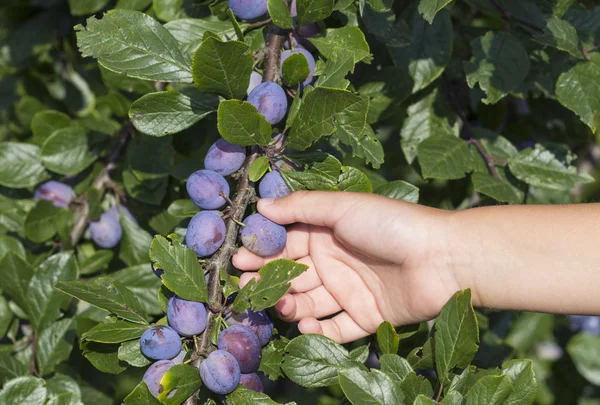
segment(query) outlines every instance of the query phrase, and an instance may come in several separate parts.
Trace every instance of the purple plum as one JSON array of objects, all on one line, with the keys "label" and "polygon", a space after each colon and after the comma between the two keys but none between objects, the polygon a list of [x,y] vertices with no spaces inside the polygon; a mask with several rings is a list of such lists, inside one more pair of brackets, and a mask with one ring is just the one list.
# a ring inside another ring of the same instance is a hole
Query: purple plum
[{"label": "purple plum", "polygon": [[259,376],[255,373],[251,373],[247,374],[241,374],[240,380],[240,384],[241,384],[246,388],[258,392],[264,392],[264,388],[261,380]]},{"label": "purple plum", "polygon": [[225,223],[219,215],[218,211],[201,211],[192,218],[188,226],[186,236],[186,243],[187,247],[193,249],[198,257],[206,257],[215,253],[222,245],[225,237],[226,229]]},{"label": "purple plum", "polygon": [[162,392],[161,380],[168,370],[172,367],[176,365],[173,361],[169,360],[160,360],[150,365],[144,374],[142,379],[148,387],[150,392],[156,397]]},{"label": "purple plum", "polygon": [[112,248],[118,244],[122,236],[122,228],[118,220],[115,219],[114,216],[108,213],[102,213],[97,221],[94,221],[89,224],[89,228],[92,236],[92,240],[99,246],[107,249]]},{"label": "purple plum", "polygon": [[231,354],[222,350],[215,350],[209,354],[207,358],[200,363],[199,370],[202,381],[207,388],[213,392],[218,394],[225,395],[234,391],[239,384],[241,375],[239,364]]},{"label": "purple plum", "polygon": [[232,11],[235,16],[241,19],[246,20],[252,20],[262,16],[267,12],[267,0],[228,0],[228,6]]},{"label": "purple plum", "polygon": [[48,181],[40,186],[34,193],[34,200],[37,201],[41,199],[50,201],[54,206],[62,208],[68,207],[75,195],[74,190],[69,185],[56,181]]},{"label": "purple plum", "polygon": [[232,144],[221,138],[214,143],[209,149],[205,157],[204,164],[205,168],[216,172],[223,176],[231,175],[240,169],[244,162],[246,157],[246,151],[244,147],[238,145]]},{"label": "purple plum", "polygon": [[282,52],[280,60],[280,75],[282,75],[282,69],[284,61],[289,57],[294,54],[302,54],[306,59],[308,63],[309,70],[309,74],[305,80],[302,84],[305,86],[309,85],[313,80],[313,76],[315,68],[315,60],[311,53],[307,50],[298,46],[295,50],[286,50]]},{"label": "purple plum", "polygon": [[259,256],[265,257],[274,255],[282,251],[285,246],[287,239],[286,228],[271,221],[260,214],[256,213],[249,216],[244,220],[244,227],[241,228],[240,233],[242,244],[249,250]]},{"label": "purple plum", "polygon": [[140,345],[141,351],[146,357],[157,360],[172,359],[180,353],[182,345],[180,337],[174,329],[168,326],[158,325],[149,329],[143,333],[140,339]]},{"label": "purple plum", "polygon": [[286,94],[282,87],[272,82],[263,82],[252,91],[248,97],[248,101],[257,108],[258,112],[263,115],[270,124],[274,125],[280,122],[284,117],[287,111],[288,105]]},{"label": "purple plum", "polygon": [[213,210],[219,208],[227,202],[221,194],[229,197],[230,189],[226,179],[221,175],[211,170],[198,170],[190,175],[186,184],[187,191],[194,204],[203,209]]},{"label": "purple plum", "polygon": [[229,325],[242,325],[253,331],[257,336],[261,345],[264,346],[269,342],[272,336],[274,327],[273,321],[265,310],[256,312],[249,309],[239,314],[232,314],[226,318],[226,323]]},{"label": "purple plum", "polygon": [[261,359],[261,345],[255,333],[248,328],[242,325],[233,325],[220,332],[218,339],[218,346],[219,350],[224,350],[230,353],[238,362],[241,372],[245,373],[249,373],[257,370]]},{"label": "purple plum", "polygon": [[169,299],[167,307],[167,317],[169,324],[179,335],[186,336],[191,336],[200,334],[205,330],[207,322],[207,313],[204,304],[199,302],[185,300],[175,295]]},{"label": "purple plum", "polygon": [[285,183],[281,175],[278,171],[274,170],[266,174],[261,180],[259,184],[259,194],[261,198],[279,198],[284,197],[292,193]]}]

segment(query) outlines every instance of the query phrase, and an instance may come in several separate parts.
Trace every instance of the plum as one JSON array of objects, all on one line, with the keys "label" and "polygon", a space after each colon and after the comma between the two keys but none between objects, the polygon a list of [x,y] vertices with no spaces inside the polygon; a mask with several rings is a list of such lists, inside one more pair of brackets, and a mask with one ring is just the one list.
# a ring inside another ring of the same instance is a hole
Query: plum
[{"label": "plum", "polygon": [[68,207],[75,195],[74,190],[68,185],[64,183],[56,181],[48,181],[40,186],[34,193],[34,200],[37,201],[41,199],[50,201],[54,206],[62,208]]},{"label": "plum", "polygon": [[120,222],[120,211],[135,223],[137,224],[137,221],[130,211],[123,205],[120,206],[114,205],[107,213]]},{"label": "plum", "polygon": [[170,368],[176,365],[173,361],[169,360],[160,360],[150,365],[144,374],[142,379],[146,384],[152,394],[156,397],[162,392],[161,381],[163,377]]},{"label": "plum", "polygon": [[287,238],[286,229],[282,226],[271,221],[260,214],[256,213],[249,216],[243,221],[245,226],[241,228],[240,233],[242,244],[249,250],[259,256],[272,256],[282,251],[285,246]]},{"label": "plum", "polygon": [[221,193],[228,197],[230,192],[230,187],[226,180],[222,175],[210,170],[198,170],[190,175],[186,184],[187,191],[194,204],[203,209],[213,210],[219,208],[225,204],[226,200]]},{"label": "plum", "polygon": [[247,87],[247,95],[249,95],[252,91],[255,88],[260,84],[262,83],[263,77],[260,73],[253,71],[251,73],[248,89]]},{"label": "plum", "polygon": [[286,50],[282,52],[280,59],[280,75],[283,76],[282,71],[283,64],[285,60],[289,57],[294,54],[302,54],[306,59],[308,63],[309,70],[309,74],[302,84],[305,86],[309,85],[313,80],[313,76],[315,68],[315,60],[311,53],[307,50],[298,46],[295,50]]},{"label": "plum", "polygon": [[261,345],[255,333],[248,328],[242,325],[233,325],[220,332],[218,339],[218,346],[219,350],[224,350],[230,353],[237,360],[241,373],[249,373],[257,370],[261,359]]},{"label": "plum", "polygon": [[255,373],[250,373],[248,374],[241,374],[240,380],[240,384],[249,389],[258,392],[264,392],[264,388],[261,380],[259,376]]},{"label": "plum", "polygon": [[258,311],[256,312],[249,309],[239,314],[232,314],[226,318],[226,323],[229,325],[242,325],[253,331],[257,336],[261,345],[263,346],[267,344],[272,337],[274,326],[273,321],[266,311]]},{"label": "plum", "polygon": [[259,184],[259,194],[261,198],[279,198],[284,197],[292,193],[285,183],[281,175],[278,171],[273,171],[266,174],[261,180]]},{"label": "plum", "polygon": [[205,168],[216,172],[223,176],[231,175],[241,168],[246,158],[246,151],[244,147],[238,145],[232,144],[221,138],[211,145],[205,157],[204,164]]},{"label": "plum", "polygon": [[154,273],[157,277],[161,278],[164,273],[164,270],[160,268],[156,267],[154,263],[151,263],[151,268]]},{"label": "plum", "polygon": [[579,330],[596,335],[600,335],[600,317],[596,316],[571,315],[569,317],[571,325],[574,330]]},{"label": "plum", "polygon": [[272,82],[263,82],[254,89],[248,97],[248,101],[257,108],[258,112],[263,115],[270,124],[274,125],[280,122],[284,117],[287,111],[288,104],[286,94],[282,87]]},{"label": "plum", "polygon": [[89,224],[89,227],[93,241],[99,246],[107,249],[112,248],[118,244],[122,236],[122,229],[119,221],[114,218],[114,216],[108,213],[102,213],[97,221],[94,221]]},{"label": "plum", "polygon": [[174,295],[169,299],[167,307],[167,317],[169,324],[179,335],[186,336],[191,336],[199,334],[205,330],[207,321],[207,314],[206,309],[203,303],[186,300]]},{"label": "plum", "polygon": [[187,355],[187,352],[184,347],[182,349],[178,355],[172,359],[169,361],[171,361],[177,365],[182,364],[183,364]]},{"label": "plum", "polygon": [[267,12],[267,0],[228,0],[228,6],[232,11],[235,16],[241,19],[246,20],[252,20],[257,18],[263,15]]},{"label": "plum", "polygon": [[215,253],[222,245],[225,237],[226,229],[225,223],[219,215],[218,211],[201,211],[192,218],[188,226],[186,234],[186,243],[187,247],[193,249],[198,257],[206,257]]},{"label": "plum", "polygon": [[235,358],[228,352],[221,350],[215,350],[209,354],[207,358],[200,363],[199,370],[200,375],[203,382],[206,387],[213,392],[218,394],[225,395],[235,390],[239,384],[241,374],[239,365]]},{"label": "plum", "polygon": [[180,353],[182,346],[180,337],[174,329],[168,326],[158,325],[149,329],[143,333],[140,339],[140,345],[141,351],[146,357],[157,360],[172,359]]}]

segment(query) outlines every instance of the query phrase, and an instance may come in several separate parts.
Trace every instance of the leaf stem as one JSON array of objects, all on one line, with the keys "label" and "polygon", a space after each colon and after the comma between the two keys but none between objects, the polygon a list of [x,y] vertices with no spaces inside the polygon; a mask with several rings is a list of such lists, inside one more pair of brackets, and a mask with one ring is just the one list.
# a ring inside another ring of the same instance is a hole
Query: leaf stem
[{"label": "leaf stem", "polygon": [[[128,121],[124,126],[115,144],[113,145],[105,166],[92,183],[92,186],[103,194],[107,188],[114,187],[114,183],[110,177],[110,172],[115,168],[118,161],[134,133],[133,125]],[[89,221],[89,206],[87,198],[81,200],[81,204],[77,208],[75,212],[75,218],[71,233],[71,245],[74,247],[79,242]]]}]

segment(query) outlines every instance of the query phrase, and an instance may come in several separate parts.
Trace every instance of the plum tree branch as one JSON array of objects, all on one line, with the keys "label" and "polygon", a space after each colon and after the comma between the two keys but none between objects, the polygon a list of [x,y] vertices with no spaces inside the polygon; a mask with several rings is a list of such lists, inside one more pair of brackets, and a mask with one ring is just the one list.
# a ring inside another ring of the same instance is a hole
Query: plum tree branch
[{"label": "plum tree branch", "polygon": [[[92,183],[92,187],[99,191],[102,194],[108,186],[112,184],[110,173],[116,166],[117,162],[122,154],[133,135],[134,131],[132,124],[128,121],[122,129],[117,141],[113,145],[105,166],[102,170],[96,177]],[[89,221],[89,205],[86,197],[75,211],[75,218],[71,233],[71,245],[74,246],[78,243],[82,236]]]},{"label": "plum tree branch", "polygon": [[267,39],[265,62],[263,72],[263,81],[276,81],[279,75],[279,63],[281,56],[282,49],[286,36],[280,29],[271,24],[269,28]]}]

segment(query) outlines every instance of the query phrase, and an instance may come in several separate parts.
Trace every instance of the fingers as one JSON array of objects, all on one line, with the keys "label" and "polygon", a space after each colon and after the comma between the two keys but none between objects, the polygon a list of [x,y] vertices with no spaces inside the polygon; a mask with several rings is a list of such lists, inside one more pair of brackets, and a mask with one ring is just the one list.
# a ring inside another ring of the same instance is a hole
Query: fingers
[{"label": "fingers", "polygon": [[[307,270],[291,281],[291,287],[289,291],[291,293],[296,293],[309,291],[314,289],[322,284],[311,258],[309,256],[296,261],[308,266]],[[246,272],[241,275],[239,285],[241,289],[245,285],[252,279],[260,280],[260,275],[256,272]]]},{"label": "fingers", "polygon": [[355,204],[362,198],[358,193],[323,192],[311,191],[299,191],[283,198],[273,199],[262,199],[258,201],[257,207],[259,212],[266,217],[279,224],[302,223],[321,226],[333,227],[340,218]]},{"label": "fingers", "polygon": [[332,295],[322,285],[308,292],[302,293],[289,294],[285,296],[276,304],[275,308],[279,316],[282,320],[290,322],[300,320],[307,317],[322,318],[338,312],[342,310],[342,308]]},{"label": "fingers", "polygon": [[370,333],[361,328],[348,314],[347,312],[342,312],[330,319],[320,321],[314,318],[310,318],[308,317],[301,320],[298,325],[300,332],[304,334],[320,334],[330,338],[340,344],[354,341],[366,336],[370,335]]},{"label": "fingers", "polygon": [[283,258],[294,260],[309,255],[309,248],[310,226],[305,224],[296,224],[287,228],[287,241],[284,250],[276,255],[267,257],[262,257],[254,254],[244,247],[240,248],[232,258],[232,262],[235,267],[243,271],[250,270],[255,270],[259,269],[272,260]]}]

